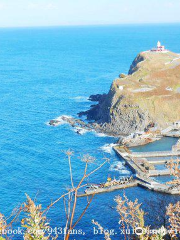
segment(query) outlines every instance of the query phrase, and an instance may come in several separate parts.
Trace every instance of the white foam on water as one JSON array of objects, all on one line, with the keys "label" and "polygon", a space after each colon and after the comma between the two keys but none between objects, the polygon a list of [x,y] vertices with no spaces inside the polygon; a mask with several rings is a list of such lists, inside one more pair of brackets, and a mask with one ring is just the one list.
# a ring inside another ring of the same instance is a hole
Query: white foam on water
[{"label": "white foam on water", "polygon": [[98,137],[108,137],[111,138],[109,137],[114,138],[116,137],[109,135],[102,132],[98,132],[94,130],[91,131]]},{"label": "white foam on water", "polygon": [[107,153],[112,154],[113,152],[113,147],[117,145],[118,144],[112,144],[114,143],[110,144],[105,144],[104,146],[100,147],[100,149]]},{"label": "white foam on water", "polygon": [[103,133],[101,133],[94,131],[95,135],[99,137],[109,137],[109,136]]},{"label": "white foam on water", "polygon": [[88,130],[80,127],[75,127],[77,128],[73,128],[73,131],[81,135],[83,135],[87,133],[88,132],[90,132]]},{"label": "white foam on water", "polygon": [[[53,120],[57,120],[58,121],[58,125],[68,124],[68,122],[64,120],[63,121],[63,117],[68,118],[68,119],[72,118],[72,116],[66,115],[62,115],[58,117]],[[49,126],[49,123],[48,124]]]},{"label": "white foam on water", "polygon": [[120,173],[118,174],[125,175],[131,175],[132,173],[128,170],[126,168],[123,164],[122,162],[118,161],[117,161],[112,164],[111,165],[109,169],[109,171],[116,171]]},{"label": "white foam on water", "polygon": [[72,116],[68,115],[62,115],[58,117],[54,120],[60,120],[58,121],[62,120],[63,117],[71,119],[69,118],[74,118]]},{"label": "white foam on water", "polygon": [[122,175],[132,175],[132,173],[126,169],[127,170],[123,169],[125,170],[121,170],[118,172]]},{"label": "white foam on water", "polygon": [[75,100],[77,102],[89,102],[89,97],[83,96],[78,96],[71,99]]}]

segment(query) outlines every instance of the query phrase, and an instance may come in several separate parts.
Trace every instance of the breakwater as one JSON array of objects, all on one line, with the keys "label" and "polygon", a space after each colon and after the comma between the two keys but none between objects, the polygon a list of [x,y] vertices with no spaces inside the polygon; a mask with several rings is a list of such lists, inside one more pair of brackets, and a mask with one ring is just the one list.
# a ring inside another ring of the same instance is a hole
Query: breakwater
[{"label": "breakwater", "polygon": [[[153,166],[148,166],[147,168],[146,162],[138,161],[139,160],[135,157],[141,157],[141,155],[139,154],[129,152],[129,150],[127,151],[125,150],[127,149],[122,146],[115,146],[114,149],[116,153],[124,159],[126,163],[131,169],[134,173],[136,177],[137,180],[138,178],[138,184],[139,186],[147,188],[147,189],[159,192],[170,194],[180,194],[180,188],[176,186],[171,186],[167,184],[162,184],[153,180],[151,177],[172,175],[171,174],[171,173],[168,169],[164,170],[152,170]],[[159,156],[168,156],[163,154],[165,154],[165,152],[150,152],[148,153],[142,153],[142,157],[146,156],[150,157]],[[173,156],[179,156],[179,153],[174,153]],[[170,156],[172,156],[172,152],[169,152]],[[150,162],[147,163],[150,164]]]},{"label": "breakwater", "polygon": [[[118,156],[123,158],[125,160],[125,164],[130,168],[133,174],[133,178],[126,182],[122,183],[118,183],[114,185],[113,182],[109,182],[107,187],[105,183],[103,186],[99,185],[95,185],[88,189],[83,193],[82,193],[77,196],[82,197],[92,195],[109,192],[117,190],[140,186],[149,190],[155,191],[167,194],[175,195],[180,194],[180,186],[174,186],[167,184],[163,184],[156,181],[151,177],[166,176],[170,176],[172,172],[168,169],[164,169],[160,170],[155,169],[155,164],[164,164],[171,160],[169,159],[158,159],[158,157],[179,156],[180,152],[168,151],[143,152],[132,153],[126,146],[115,145],[114,150]],[[157,159],[149,161],[146,157],[157,157]]]},{"label": "breakwater", "polygon": [[180,152],[168,151],[157,151],[153,152],[136,152],[131,154],[131,157],[135,157],[138,158],[136,157],[140,158],[141,156],[141,158],[148,157],[164,157],[171,156],[169,157],[174,156],[180,156]]}]

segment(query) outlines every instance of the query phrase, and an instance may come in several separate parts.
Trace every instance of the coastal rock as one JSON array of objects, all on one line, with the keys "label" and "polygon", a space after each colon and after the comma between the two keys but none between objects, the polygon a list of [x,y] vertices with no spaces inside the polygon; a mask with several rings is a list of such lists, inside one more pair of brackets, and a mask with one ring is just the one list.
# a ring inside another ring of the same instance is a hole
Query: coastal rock
[{"label": "coastal rock", "polygon": [[50,120],[49,125],[54,126],[55,126],[59,125],[59,121],[57,120]]},{"label": "coastal rock", "polygon": [[[162,53],[156,52],[156,53],[148,51],[138,54],[130,67],[128,75],[124,78],[119,78],[115,79],[111,86],[109,94],[91,98],[98,100],[98,104],[91,106],[91,109],[85,112],[81,112],[79,116],[86,115],[88,120],[94,120],[97,128],[106,133],[119,136],[120,135],[128,135],[134,132],[141,131],[147,131],[151,126],[155,126],[159,129],[162,129],[166,127],[171,123],[180,120],[180,95],[177,91],[177,86],[179,86],[180,72],[180,55],[170,52]],[[170,87],[173,91],[167,91],[166,87]]]},{"label": "coastal rock", "polygon": [[91,95],[89,98],[90,101],[96,101],[100,102],[104,100],[107,94],[98,94],[94,95]]},{"label": "coastal rock", "polygon": [[119,76],[120,78],[124,78],[128,76],[127,75],[123,73],[122,72]]},{"label": "coastal rock", "polygon": [[138,55],[134,60],[131,65],[128,73],[130,75],[137,71],[139,69],[140,65],[141,62],[145,60],[145,58],[143,54],[141,53],[139,54]]}]

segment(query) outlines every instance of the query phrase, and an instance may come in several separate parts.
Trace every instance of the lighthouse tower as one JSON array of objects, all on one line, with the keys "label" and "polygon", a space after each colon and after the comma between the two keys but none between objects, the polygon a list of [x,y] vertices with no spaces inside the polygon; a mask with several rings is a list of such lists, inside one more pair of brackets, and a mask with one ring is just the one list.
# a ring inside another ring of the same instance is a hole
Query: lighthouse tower
[{"label": "lighthouse tower", "polygon": [[161,46],[161,44],[159,40],[157,43],[157,48],[160,48]]},{"label": "lighthouse tower", "polygon": [[159,40],[157,43],[157,48],[154,48],[150,51],[157,52],[167,52],[167,49],[166,51],[165,46],[162,46]]}]

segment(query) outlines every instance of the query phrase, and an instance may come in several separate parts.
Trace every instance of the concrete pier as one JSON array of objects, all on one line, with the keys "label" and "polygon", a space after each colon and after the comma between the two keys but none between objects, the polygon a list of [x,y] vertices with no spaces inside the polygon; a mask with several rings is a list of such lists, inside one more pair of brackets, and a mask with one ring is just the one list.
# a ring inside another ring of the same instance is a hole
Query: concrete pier
[{"label": "concrete pier", "polygon": [[110,192],[117,190],[129,188],[138,186],[138,180],[133,180],[132,182],[124,184],[120,184],[113,186],[101,188],[90,190],[87,189],[85,193],[81,194],[78,194],[78,197],[83,197],[92,195],[97,194],[105,193]]},{"label": "concrete pier", "polygon": [[[173,160],[171,159],[173,158],[168,158],[170,159],[156,159],[148,160],[149,163],[155,165],[162,165],[167,163]],[[176,162],[176,159],[173,159],[174,162]]]},{"label": "concrete pier", "polygon": [[178,122],[176,122],[172,124],[172,125],[161,131],[162,136],[169,137],[175,137],[180,138],[180,121]]},{"label": "concrete pier", "polygon": [[144,187],[150,190],[169,194],[180,194],[180,188],[171,188],[171,186],[170,185],[162,184],[151,179],[150,177],[165,176],[170,176],[171,173],[170,173],[169,169],[161,170],[148,170],[142,167],[136,160],[137,157],[152,157],[163,156],[167,156],[166,153],[168,153],[170,157],[171,156],[177,156],[177,154],[173,155],[171,151],[158,152],[138,153],[133,154],[126,151],[126,149],[122,146],[115,146],[114,149],[116,153],[124,159],[126,163],[132,170],[136,175],[136,179],[138,180],[138,186]]},{"label": "concrete pier", "polygon": [[178,131],[174,131],[164,134],[162,135],[166,137],[171,137],[180,138],[180,130]]},{"label": "concrete pier", "polygon": [[149,175],[150,177],[165,176],[170,176],[170,170],[166,169],[164,170],[151,170],[149,171]]},{"label": "concrete pier", "polygon": [[179,195],[180,193],[180,191],[179,190],[175,188],[176,189],[170,189],[170,187],[164,184],[160,184],[156,182],[149,184],[150,183],[146,183],[139,181],[138,184],[141,188],[142,187],[149,189],[149,190],[158,192],[168,194],[175,195]]},{"label": "concrete pier", "polygon": [[169,157],[174,156],[180,156],[180,152],[166,151],[156,151],[154,152],[134,152],[129,156],[137,158],[156,157],[164,157],[171,156]]},{"label": "concrete pier", "polygon": [[150,190],[168,194],[171,194],[175,195],[180,194],[180,187],[160,183],[152,179],[151,177],[166,176],[172,175],[169,169],[161,170],[155,170],[154,165],[156,163],[161,164],[170,161],[170,159],[151,160],[149,161],[145,158],[150,157],[159,157],[176,156],[180,156],[180,152],[169,151],[143,152],[131,152],[127,147],[123,146],[114,146],[114,150],[116,154],[124,159],[126,164],[131,170],[134,174],[135,178],[129,182],[113,185],[106,187],[105,186],[101,187],[100,185],[96,188],[87,189],[84,193],[78,195],[78,197],[84,197],[86,196],[109,192],[122,189],[139,186]]}]

